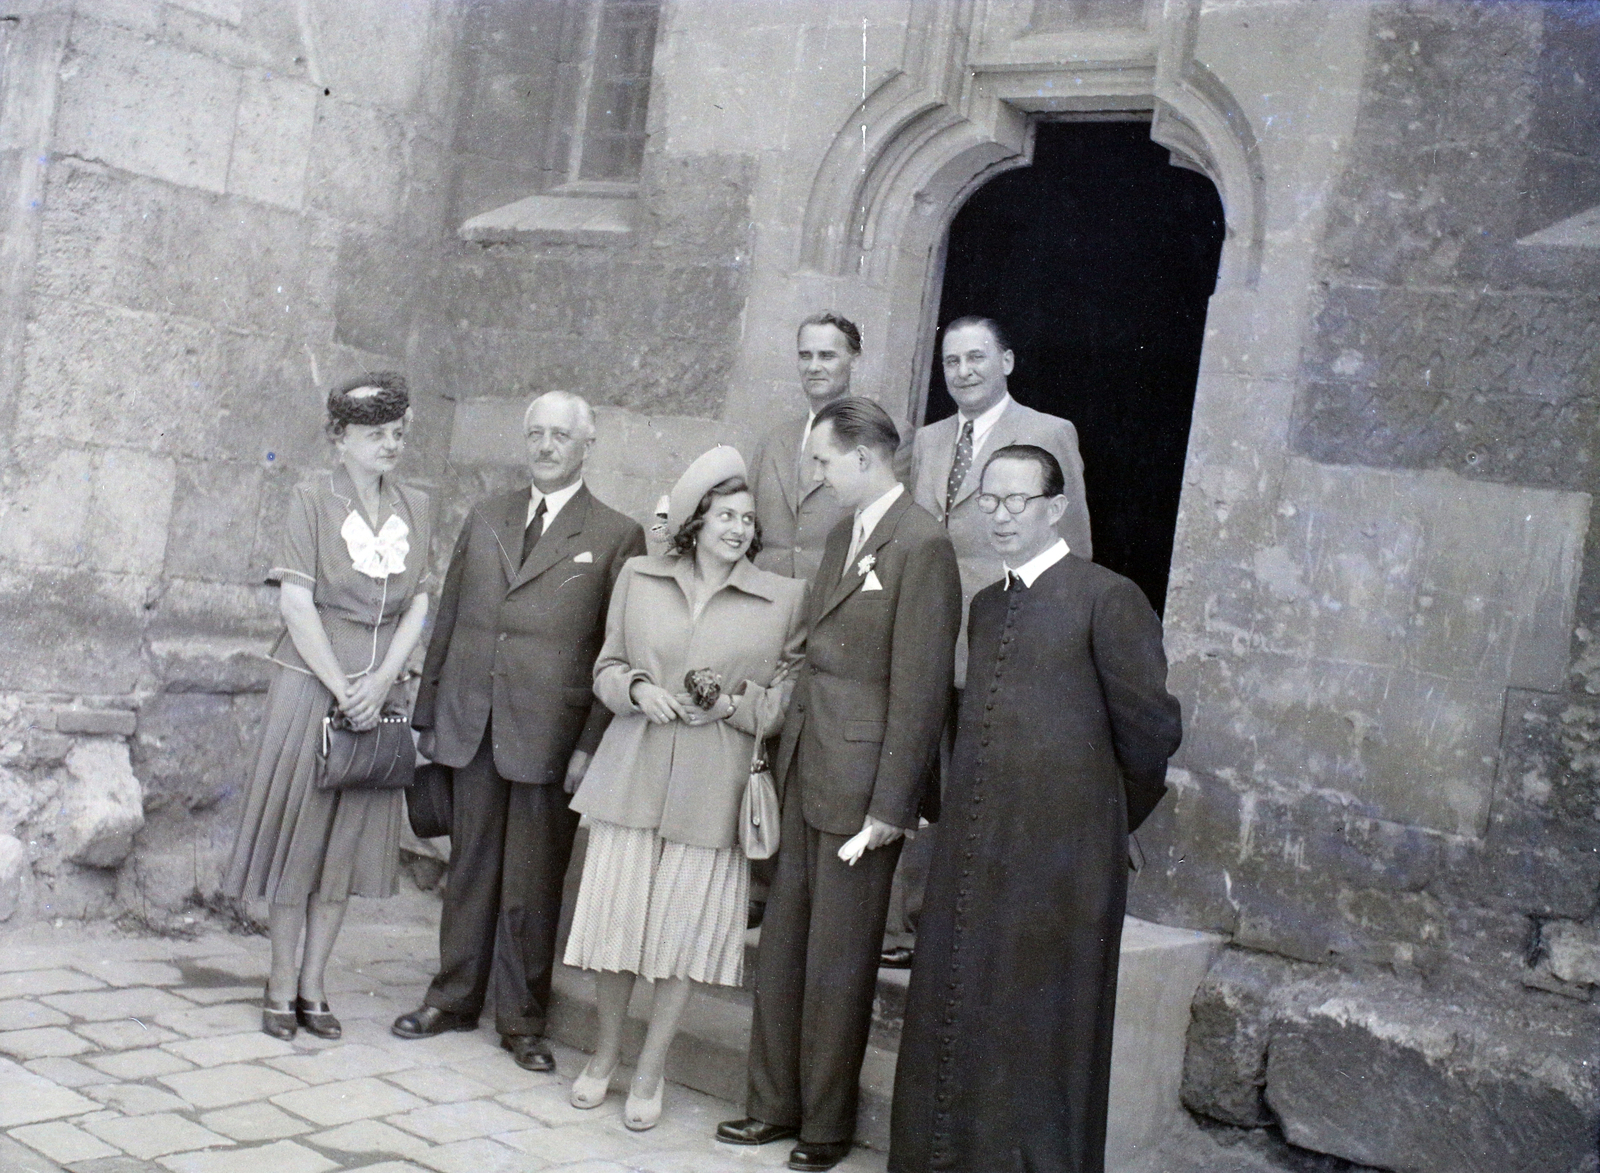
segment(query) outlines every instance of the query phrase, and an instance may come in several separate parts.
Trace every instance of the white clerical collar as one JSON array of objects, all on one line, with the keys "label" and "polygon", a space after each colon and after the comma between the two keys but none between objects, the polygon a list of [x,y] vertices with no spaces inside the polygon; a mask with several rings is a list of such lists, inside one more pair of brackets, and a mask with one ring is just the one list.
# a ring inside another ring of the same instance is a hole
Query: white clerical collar
[{"label": "white clerical collar", "polygon": [[872,502],[856,512],[857,533],[861,535],[862,544],[870,538],[876,526],[903,492],[903,486],[897,481],[894,487]]},{"label": "white clerical collar", "polygon": [[1066,540],[1058,538],[1054,544],[1016,569],[1005,567],[1007,584],[1012,576],[1022,580],[1023,584],[1030,589],[1038,577],[1046,570],[1068,556],[1070,550]]},{"label": "white clerical collar", "polygon": [[547,531],[554,518],[582,487],[583,483],[581,478],[570,485],[549,494],[542,493],[535,485],[531,487],[531,495],[524,527],[531,523],[541,501],[545,502],[546,509],[541,534]]},{"label": "white clerical collar", "polygon": [[[999,401],[976,417],[970,418],[973,428],[973,449],[974,453],[980,450],[984,440],[1012,401],[1008,392]],[[969,417],[958,412],[960,420],[964,423],[969,421]]]}]

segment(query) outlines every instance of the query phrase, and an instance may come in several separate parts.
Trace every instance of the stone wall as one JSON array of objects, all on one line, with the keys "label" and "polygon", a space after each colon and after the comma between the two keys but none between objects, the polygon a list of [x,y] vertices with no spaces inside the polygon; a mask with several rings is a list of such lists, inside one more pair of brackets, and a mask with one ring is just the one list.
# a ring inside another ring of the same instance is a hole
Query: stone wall
[{"label": "stone wall", "polygon": [[1595,722],[1595,379],[1600,370],[1594,246],[1544,246],[1538,234],[1600,203],[1600,143],[1592,63],[1600,58],[1600,13],[1575,5],[1377,4],[1369,19],[1358,117],[1328,202],[1281,463],[1268,458],[1260,499],[1200,475],[1190,524],[1207,532],[1208,558],[1233,557],[1186,576],[1169,644],[1189,723],[1174,794],[1143,837],[1153,861],[1134,886],[1140,915],[1231,932],[1235,947],[1197,1001],[1185,1098],[1194,1111],[1237,1124],[1279,1123],[1291,1142],[1381,1169],[1593,1169],[1599,1053],[1593,1004],[1600,835],[1592,750]]},{"label": "stone wall", "polygon": [[[327,458],[318,397],[330,383],[364,369],[400,367],[413,373],[418,412],[408,470],[428,483],[441,475],[450,419],[413,325],[428,314],[430,289],[421,276],[446,233],[442,201],[450,107],[451,6],[411,0],[294,4],[215,0],[120,3],[26,3],[5,28],[5,172],[8,200],[0,428],[6,435],[0,529],[0,820],[31,861],[7,899],[36,915],[82,915],[126,904],[169,903],[214,882],[216,853],[227,839],[266,680],[261,654],[276,623],[272,597],[262,585],[288,487]],[[131,816],[97,848],[82,845],[93,822],[117,823],[106,803],[137,777],[145,825],[130,866]]]}]

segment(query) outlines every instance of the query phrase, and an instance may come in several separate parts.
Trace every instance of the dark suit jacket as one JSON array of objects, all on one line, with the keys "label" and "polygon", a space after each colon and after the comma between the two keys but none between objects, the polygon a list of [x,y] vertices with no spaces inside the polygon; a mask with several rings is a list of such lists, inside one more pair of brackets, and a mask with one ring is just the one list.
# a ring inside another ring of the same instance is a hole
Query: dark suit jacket
[{"label": "dark suit jacket", "polygon": [[601,647],[611,591],[626,560],[645,551],[643,533],[634,521],[596,500],[584,486],[556,515],[524,566],[519,564],[530,492],[526,487],[474,505],[455,547],[441,595],[412,725],[436,731],[436,760],[455,769],[466,766],[475,755],[491,717],[495,766],[502,778],[521,783],[560,783],[573,750],[594,751],[610,718],[610,711],[593,696],[591,669]]},{"label": "dark suit jacket", "polygon": [[[841,579],[853,527],[849,516],[832,531],[809,597],[806,654],[783,731],[777,762],[779,778],[790,779],[790,765],[795,762],[804,818],[811,827],[836,835],[856,835],[867,814],[897,827],[914,828],[923,799],[936,770],[940,739],[951,701],[954,646],[960,623],[960,581],[953,548],[942,526],[905,493],[891,506]],[[869,554],[882,590],[862,590],[867,578],[858,569]]]},{"label": "dark suit jacket", "polygon": [[[832,490],[801,468],[800,446],[807,422],[804,417],[780,423],[763,437],[749,463],[751,487],[763,538],[763,549],[756,559],[757,567],[793,578],[812,579],[817,574],[827,537],[839,521],[853,512],[841,506]],[[913,433],[910,426],[897,418],[893,419],[903,441],[896,456],[896,475],[909,485]]]}]

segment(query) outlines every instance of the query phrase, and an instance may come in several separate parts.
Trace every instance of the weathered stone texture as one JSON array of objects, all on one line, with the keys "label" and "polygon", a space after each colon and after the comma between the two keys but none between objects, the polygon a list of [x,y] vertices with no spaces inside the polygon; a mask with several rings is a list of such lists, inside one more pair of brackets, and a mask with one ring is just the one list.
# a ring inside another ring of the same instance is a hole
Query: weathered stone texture
[{"label": "weathered stone texture", "polygon": [[126,743],[118,739],[96,738],[80,742],[67,757],[66,766],[75,782],[64,805],[64,822],[57,834],[64,855],[72,861],[94,867],[108,868],[120,864],[132,850],[134,836],[144,824],[142,785],[132,771]]},{"label": "weathered stone texture", "polygon": [[1278,1123],[1290,1143],[1369,1166],[1420,1173],[1497,1173],[1526,1170],[1590,1171],[1595,1168],[1594,1134],[1600,1113],[1594,1009],[1568,1000],[1539,995],[1515,1008],[1458,990],[1448,994],[1369,972],[1355,978],[1232,949],[1214,965],[1196,998],[1185,1065],[1184,1102],[1192,1111],[1239,1126]]}]

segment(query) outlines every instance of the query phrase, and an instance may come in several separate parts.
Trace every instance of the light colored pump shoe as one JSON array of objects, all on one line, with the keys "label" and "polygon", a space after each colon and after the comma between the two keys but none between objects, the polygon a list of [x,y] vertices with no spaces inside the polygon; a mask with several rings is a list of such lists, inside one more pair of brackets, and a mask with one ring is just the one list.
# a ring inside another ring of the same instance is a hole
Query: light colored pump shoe
[{"label": "light colored pump shoe", "polygon": [[570,1102],[574,1107],[582,1109],[591,1109],[599,1107],[605,1101],[616,1065],[614,1065],[602,1075],[590,1075],[590,1069],[587,1065],[573,1083],[570,1096]]},{"label": "light colored pump shoe", "polygon": [[656,1126],[662,1113],[664,1095],[665,1079],[663,1075],[658,1081],[653,1095],[647,1098],[637,1096],[631,1090],[624,1105],[623,1120],[625,1127],[632,1131],[646,1131]]}]

